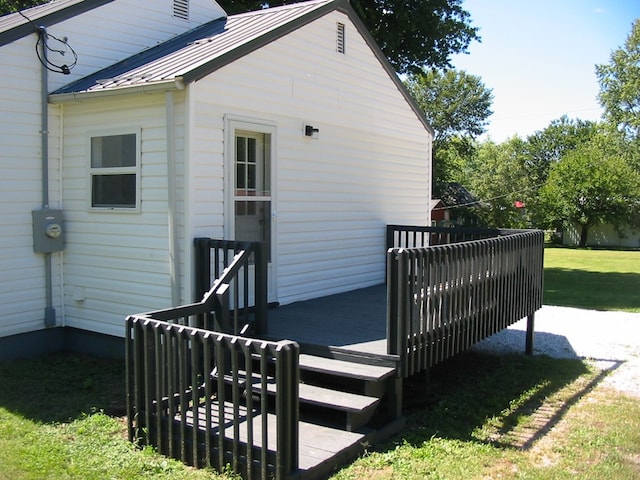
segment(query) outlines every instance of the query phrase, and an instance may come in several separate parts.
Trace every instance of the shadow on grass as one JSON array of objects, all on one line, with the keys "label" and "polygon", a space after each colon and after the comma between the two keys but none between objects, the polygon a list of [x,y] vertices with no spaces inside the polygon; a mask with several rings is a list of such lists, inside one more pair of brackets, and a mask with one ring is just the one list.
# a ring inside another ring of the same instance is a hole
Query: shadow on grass
[{"label": "shadow on grass", "polygon": [[[528,437],[515,442],[502,440],[502,436],[514,428],[523,417],[534,414],[549,397],[575,382],[580,377],[590,372],[589,367],[580,359],[557,359],[546,356],[528,356],[512,354],[501,356],[495,356],[482,353],[464,353],[433,368],[430,373],[429,386],[425,393],[424,380],[414,379],[407,382],[405,393],[410,403],[413,397],[413,407],[407,410],[409,430],[400,433],[400,440],[418,447],[434,437],[471,442],[491,443],[507,448],[528,448],[562,419],[567,410],[587,392],[596,386],[609,372],[604,371],[592,377],[586,385],[582,385],[551,412],[546,408],[546,417]],[[497,419],[496,438],[483,438],[482,431],[488,419]],[[420,396],[422,400],[421,407],[416,400]],[[618,362],[612,368],[617,368]]]},{"label": "shadow on grass", "polygon": [[87,414],[102,410],[109,415],[120,416],[125,415],[125,360],[104,359],[74,354],[60,353],[32,359],[0,362],[0,406],[25,418],[38,422],[47,423],[68,422]]},{"label": "shadow on grass", "polygon": [[640,289],[640,275],[632,273],[617,273],[613,272],[605,273],[556,268],[546,268],[544,274],[544,304],[549,305],[583,308],[597,310],[631,310],[640,311],[640,297],[637,293]]}]

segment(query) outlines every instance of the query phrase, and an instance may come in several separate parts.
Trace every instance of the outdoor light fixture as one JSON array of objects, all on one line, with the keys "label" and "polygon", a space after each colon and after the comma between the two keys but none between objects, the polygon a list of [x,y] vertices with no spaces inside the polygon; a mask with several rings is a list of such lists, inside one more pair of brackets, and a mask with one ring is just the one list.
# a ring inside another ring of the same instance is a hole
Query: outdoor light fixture
[{"label": "outdoor light fixture", "polygon": [[304,128],[304,135],[313,139],[318,139],[319,137],[319,129],[314,127],[311,125],[306,125],[305,123]]}]

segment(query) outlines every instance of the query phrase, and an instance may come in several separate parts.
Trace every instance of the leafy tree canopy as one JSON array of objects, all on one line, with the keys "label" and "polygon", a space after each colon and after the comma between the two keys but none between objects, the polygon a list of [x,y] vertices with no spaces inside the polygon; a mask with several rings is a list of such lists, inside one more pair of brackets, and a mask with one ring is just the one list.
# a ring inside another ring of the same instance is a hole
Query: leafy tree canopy
[{"label": "leafy tree canopy", "polygon": [[478,147],[473,163],[474,173],[470,181],[469,186],[472,193],[479,198],[483,205],[481,212],[484,224],[491,227],[524,227],[529,225],[525,209],[515,206],[520,202],[527,206],[530,183],[522,167],[525,142],[517,135],[500,144],[496,144],[491,141],[482,142]]},{"label": "leafy tree canopy", "polygon": [[475,154],[475,138],[484,132],[488,117],[492,114],[491,107],[493,99],[492,91],[484,86],[480,78],[462,71],[450,70],[443,71],[423,70],[418,73],[408,75],[404,83],[434,129],[433,179],[435,195],[440,195],[446,185],[451,182],[457,182],[468,186],[463,174],[465,162]]},{"label": "leafy tree canopy", "polygon": [[632,167],[619,150],[616,143],[605,130],[601,130],[588,141],[564,156],[561,161],[551,167],[547,181],[541,192],[541,197],[551,217],[563,222],[576,222],[581,228],[580,246],[585,246],[589,228],[599,223],[610,223],[620,231],[623,226],[640,227],[640,219],[638,213],[640,206],[640,174]]},{"label": "leafy tree canopy", "polygon": [[596,123],[578,119],[571,119],[566,115],[554,120],[545,128],[536,132],[528,137],[524,149],[524,168],[534,184],[541,185],[546,181],[550,167],[561,159],[567,153],[590,139],[596,128]]},{"label": "leafy tree canopy", "polygon": [[609,63],[604,65],[596,65],[596,72],[600,85],[599,100],[605,111],[605,119],[620,128],[632,139],[638,139],[640,135],[640,19],[636,19],[632,27],[632,31],[626,39],[624,46],[612,52]]},{"label": "leafy tree canopy", "polygon": [[[477,28],[470,26],[470,14],[461,7],[462,0],[349,0],[351,4],[396,71],[400,73],[419,72],[425,67],[434,68],[451,67],[450,58],[452,54],[466,52],[471,41],[479,39]],[[220,5],[230,14],[293,3],[300,0],[219,0]]]},{"label": "leafy tree canopy", "polygon": [[492,91],[485,86],[479,77],[469,74],[464,71],[448,70],[444,71],[428,70],[407,76],[405,84],[421,109],[425,114],[435,132],[434,143],[436,147],[457,135],[474,138],[484,133],[488,117],[492,114],[491,107],[493,99]]}]

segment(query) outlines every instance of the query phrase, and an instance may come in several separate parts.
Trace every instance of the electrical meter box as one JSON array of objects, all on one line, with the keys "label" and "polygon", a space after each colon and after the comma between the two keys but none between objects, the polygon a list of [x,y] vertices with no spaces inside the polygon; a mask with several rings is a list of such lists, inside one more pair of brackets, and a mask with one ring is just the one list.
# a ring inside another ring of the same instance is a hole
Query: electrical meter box
[{"label": "electrical meter box", "polygon": [[33,224],[33,248],[35,253],[50,253],[64,250],[64,238],[62,210],[48,209],[32,210]]}]

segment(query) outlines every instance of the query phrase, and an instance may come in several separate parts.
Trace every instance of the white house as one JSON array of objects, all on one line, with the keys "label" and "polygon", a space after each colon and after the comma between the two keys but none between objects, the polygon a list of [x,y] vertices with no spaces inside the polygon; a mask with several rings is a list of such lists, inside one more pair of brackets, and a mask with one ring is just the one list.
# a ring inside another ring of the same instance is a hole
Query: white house
[{"label": "white house", "polygon": [[269,299],[283,304],[384,282],[384,228],[387,223],[429,225],[432,130],[346,0],[314,0],[230,17],[212,0],[95,1],[57,0],[52,3],[0,18],[1,110],[0,247],[0,357],[67,347],[92,350],[119,348],[126,315],[193,301],[192,243],[195,237],[265,239],[270,246]]},{"label": "white house", "polygon": [[[631,230],[630,228],[623,228],[621,236],[611,224],[598,224],[589,228],[586,245],[596,247],[640,248],[640,235],[638,231]],[[581,231],[581,227],[574,223],[570,223],[564,228],[563,235],[563,244],[571,246],[578,246],[580,242]]]}]

